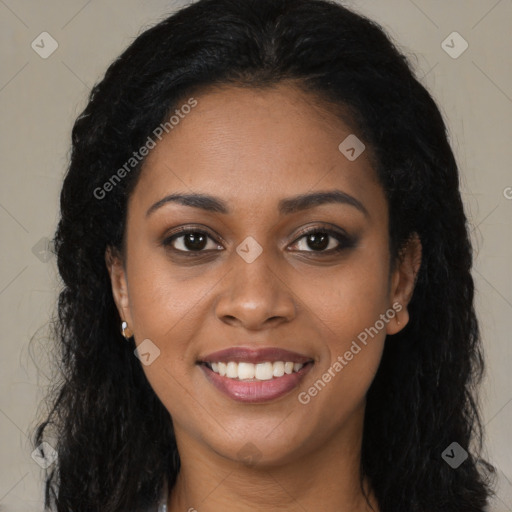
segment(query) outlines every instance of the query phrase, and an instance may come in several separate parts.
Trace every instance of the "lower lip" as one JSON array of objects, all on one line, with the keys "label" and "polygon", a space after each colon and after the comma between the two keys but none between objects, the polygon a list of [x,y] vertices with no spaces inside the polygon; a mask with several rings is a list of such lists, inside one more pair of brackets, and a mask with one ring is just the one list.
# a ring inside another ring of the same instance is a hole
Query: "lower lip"
[{"label": "lower lip", "polygon": [[258,403],[267,402],[282,397],[298,386],[303,378],[309,371],[313,365],[312,363],[307,363],[298,371],[265,381],[247,381],[228,378],[214,372],[204,364],[199,365],[208,380],[220,391],[232,399],[240,402],[251,403]]}]

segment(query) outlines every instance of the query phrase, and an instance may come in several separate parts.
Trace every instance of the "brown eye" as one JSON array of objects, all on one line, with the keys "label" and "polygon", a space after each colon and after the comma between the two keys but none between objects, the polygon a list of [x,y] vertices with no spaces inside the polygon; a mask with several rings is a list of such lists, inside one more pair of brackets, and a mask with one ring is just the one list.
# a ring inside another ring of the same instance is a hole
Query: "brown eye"
[{"label": "brown eye", "polygon": [[355,244],[354,240],[344,234],[328,229],[316,228],[304,234],[293,243],[297,248],[298,251],[324,253],[330,254],[334,252],[338,252],[346,248],[353,247]]},{"label": "brown eye", "polygon": [[[166,247],[170,247],[177,252],[202,252],[206,250],[216,249],[220,247],[210,236],[208,233],[195,229],[182,229],[177,233],[167,238],[163,243]],[[211,240],[210,247],[208,245],[209,240]]]}]

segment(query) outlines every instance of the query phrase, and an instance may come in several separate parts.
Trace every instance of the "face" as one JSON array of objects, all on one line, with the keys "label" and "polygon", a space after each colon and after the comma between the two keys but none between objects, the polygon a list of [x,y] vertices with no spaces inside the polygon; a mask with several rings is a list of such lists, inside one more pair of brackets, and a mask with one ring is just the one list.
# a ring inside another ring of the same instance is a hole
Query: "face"
[{"label": "face", "polygon": [[[107,251],[107,261],[118,311],[133,331],[137,345],[150,354],[143,368],[156,393],[171,415],[179,444],[194,443],[234,461],[248,454],[272,465],[288,461],[318,450],[335,436],[354,436],[361,431],[366,394],[379,365],[386,335],[395,333],[408,323],[407,307],[419,261],[417,244],[409,246],[402,263],[390,274],[387,203],[370,162],[368,147],[355,160],[350,150],[344,153],[337,147],[354,131],[292,86],[281,85],[267,90],[231,88],[213,90],[195,97],[197,105],[151,150],[128,204],[124,261]],[[202,195],[188,201],[175,199],[177,194]]]}]

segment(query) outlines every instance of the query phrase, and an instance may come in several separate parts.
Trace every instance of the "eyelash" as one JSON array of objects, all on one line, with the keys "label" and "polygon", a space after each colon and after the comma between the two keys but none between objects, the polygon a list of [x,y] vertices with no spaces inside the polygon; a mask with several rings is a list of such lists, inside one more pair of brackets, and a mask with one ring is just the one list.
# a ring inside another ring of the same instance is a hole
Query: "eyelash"
[{"label": "eyelash", "polygon": [[[292,244],[294,245],[307,236],[314,234],[325,234],[333,238],[338,241],[339,245],[333,249],[317,251],[313,250],[297,251],[321,255],[332,255],[340,252],[344,250],[355,246],[355,240],[347,235],[329,228],[317,227],[311,229],[302,231]],[[175,233],[163,240],[162,245],[168,249],[178,254],[187,256],[196,257],[204,255],[208,250],[203,249],[198,251],[175,249],[171,244],[176,240],[190,234],[196,234],[203,235],[218,243],[207,231],[197,228],[180,228]]]}]

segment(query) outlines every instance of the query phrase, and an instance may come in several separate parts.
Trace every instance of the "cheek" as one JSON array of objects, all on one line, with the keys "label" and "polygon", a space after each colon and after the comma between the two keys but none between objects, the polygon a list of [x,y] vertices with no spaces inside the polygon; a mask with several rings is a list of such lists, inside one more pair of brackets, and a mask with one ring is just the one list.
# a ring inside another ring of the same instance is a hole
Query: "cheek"
[{"label": "cheek", "polygon": [[385,250],[380,241],[376,238],[373,251],[369,243],[355,253],[344,263],[327,272],[322,273],[317,270],[317,274],[306,281],[315,285],[307,284],[302,289],[301,295],[308,298],[309,306],[328,328],[334,336],[332,346],[336,346],[338,339],[341,351],[349,339],[353,339],[366,328],[372,327],[389,305],[389,265]]},{"label": "cheek", "polygon": [[346,422],[354,413],[364,405],[365,397],[379,367],[386,337],[385,324],[381,325],[380,316],[384,310],[378,307],[381,299],[379,295],[371,295],[371,290],[367,290],[359,289],[360,295],[351,294],[352,301],[347,301],[337,310],[332,310],[329,314],[317,308],[317,313],[324,327],[321,331],[325,357],[319,362],[313,376],[301,390],[297,398],[308,413],[305,421],[312,421],[321,425],[327,432]]},{"label": "cheek", "polygon": [[[131,253],[127,271],[129,278],[128,282],[130,306],[136,334],[136,338],[147,337],[153,338],[163,344],[167,339],[177,339],[176,333],[195,320],[200,310],[201,301],[212,287],[211,272],[205,272],[202,276],[199,267],[180,268],[171,264],[160,249],[145,249],[141,247]],[[194,272],[198,278],[192,279]]]},{"label": "cheek", "polygon": [[[156,393],[163,402],[171,396],[173,400],[178,402],[183,391],[180,386],[184,372],[184,362],[190,337],[194,334],[186,331],[190,321],[197,322],[197,303],[202,291],[198,285],[193,288],[189,286],[182,286],[178,280],[172,278],[168,268],[156,256],[134,250],[130,255],[127,265],[129,300],[135,340],[139,353],[150,352],[150,364],[143,364],[142,368]],[[168,397],[161,396],[162,392]]]},{"label": "cheek", "polygon": [[193,368],[195,359],[194,346],[190,341],[200,337],[199,328],[204,323],[203,308],[214,283],[206,274],[201,278],[184,280],[182,272],[172,268],[168,261],[155,255],[134,252],[128,270],[130,278],[129,282],[130,306],[134,327],[135,340],[139,347],[149,339],[156,348],[152,348],[158,354],[150,364],[142,366],[151,387],[174,419],[192,431],[203,419],[204,410],[191,394],[190,373]]},{"label": "cheek", "polygon": [[341,421],[362,403],[379,366],[386,337],[386,324],[393,319],[395,312],[389,308],[388,285],[389,272],[388,260],[382,248],[370,251],[368,246],[357,258],[351,259],[350,264],[339,268],[338,272],[321,282],[317,281],[314,288],[309,291],[309,306],[321,329],[320,334],[324,343],[325,354],[310,386],[306,388],[301,403],[307,402],[329,424]]}]

